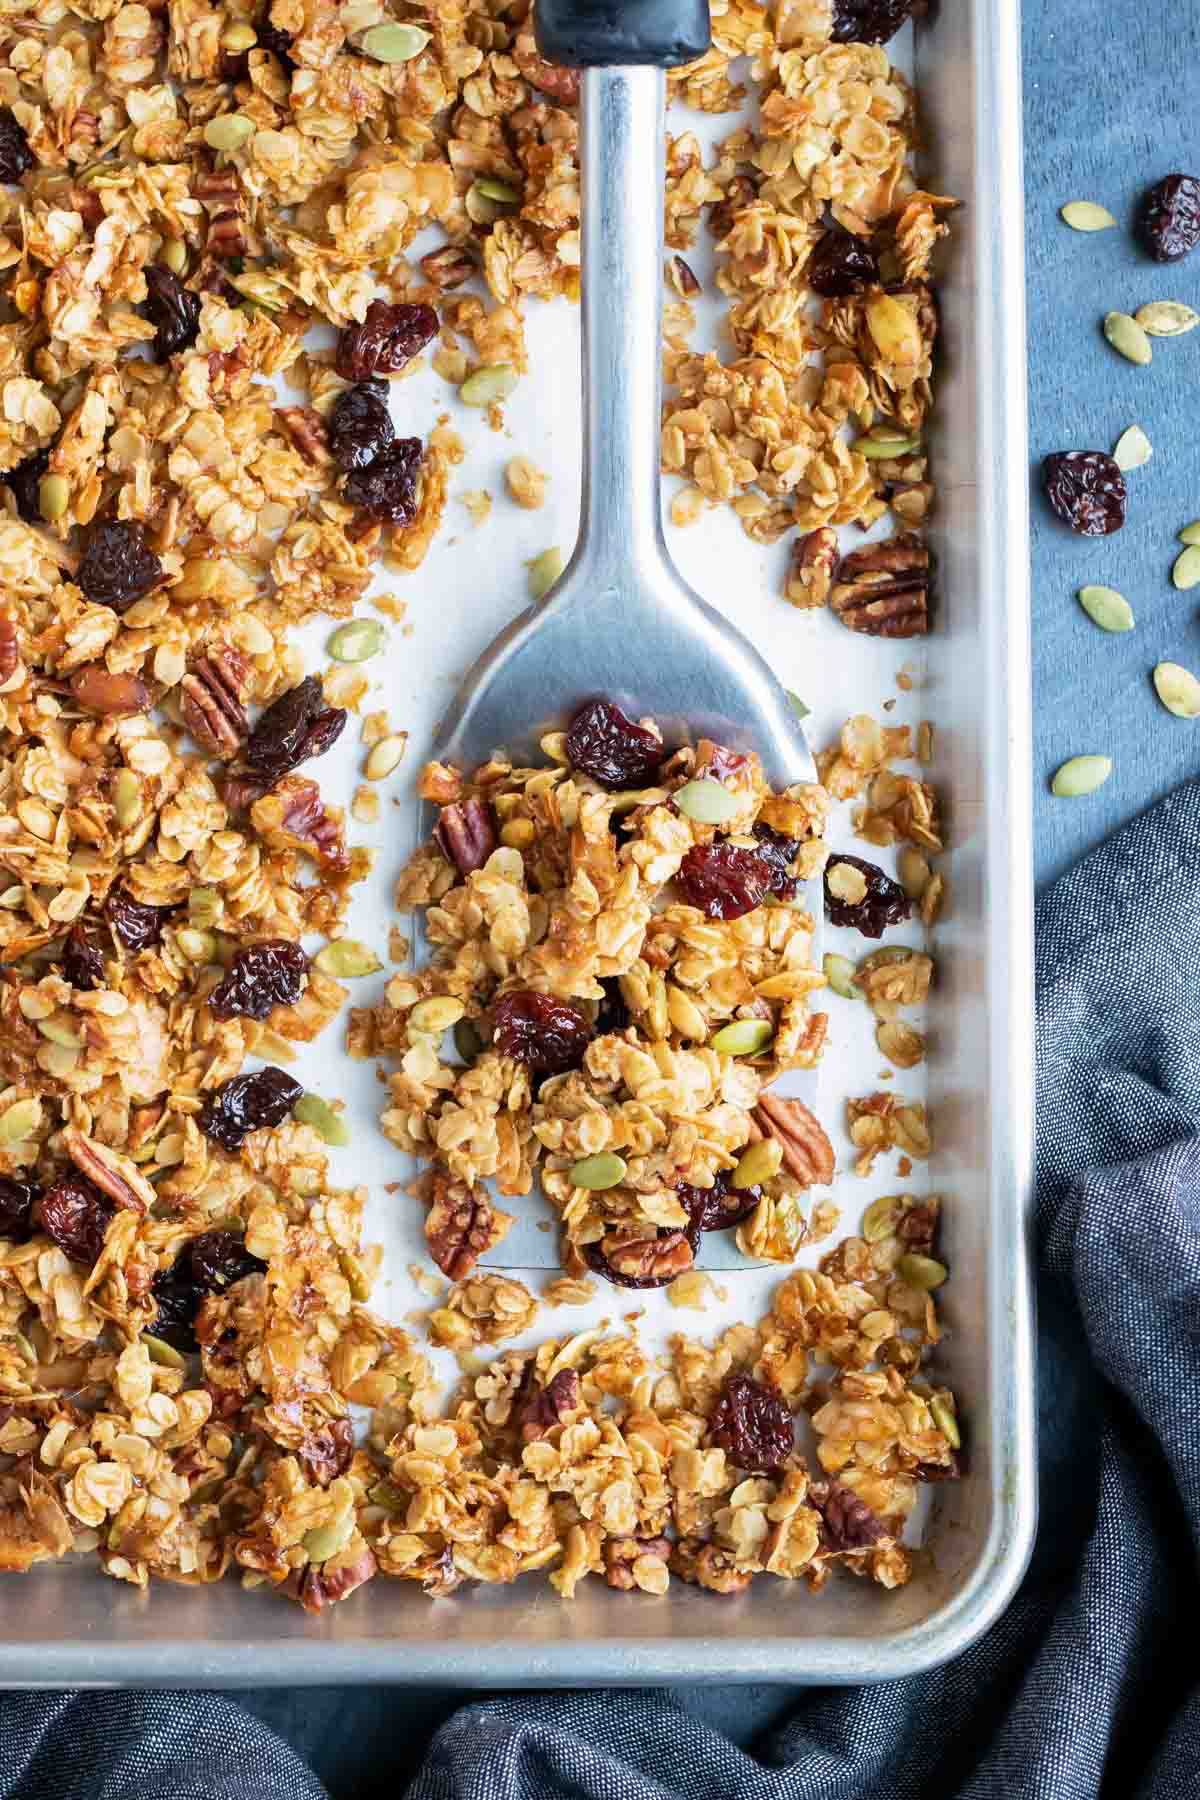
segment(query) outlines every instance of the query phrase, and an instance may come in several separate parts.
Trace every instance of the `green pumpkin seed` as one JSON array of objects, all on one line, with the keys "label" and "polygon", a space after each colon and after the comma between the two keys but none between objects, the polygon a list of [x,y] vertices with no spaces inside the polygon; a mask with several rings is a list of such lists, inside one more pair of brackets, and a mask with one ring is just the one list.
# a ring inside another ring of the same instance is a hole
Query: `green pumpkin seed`
[{"label": "green pumpkin seed", "polygon": [[182,954],[193,964],[202,965],[212,962],[216,954],[216,938],[213,931],[191,927],[180,927],[175,934],[175,941]]},{"label": "green pumpkin seed", "polygon": [[255,46],[257,42],[257,33],[253,27],[243,22],[238,22],[223,30],[220,40],[222,48],[233,54],[239,54]]},{"label": "green pumpkin seed", "polygon": [[876,433],[871,431],[855,440],[852,447],[868,460],[895,460],[910,454],[919,448],[921,441],[920,436]]},{"label": "green pumpkin seed", "polygon": [[465,1014],[465,1006],[461,1000],[448,996],[426,998],[413,1006],[409,1014],[410,1026],[420,1032],[439,1035],[459,1022]]},{"label": "green pumpkin seed", "polygon": [[343,1147],[351,1143],[351,1134],[347,1124],[328,1102],[315,1093],[305,1092],[292,1108],[292,1116],[301,1123],[309,1125],[323,1141],[333,1147]]},{"label": "green pumpkin seed", "polygon": [[1188,545],[1200,545],[1200,519],[1184,527],[1178,534],[1180,541]]},{"label": "green pumpkin seed", "polygon": [[897,1266],[899,1274],[911,1286],[923,1291],[931,1291],[941,1286],[947,1280],[949,1271],[945,1265],[933,1258],[915,1253],[909,1253],[900,1258]]},{"label": "green pumpkin seed", "polygon": [[0,906],[10,910],[18,908],[23,904],[25,897],[25,888],[19,884],[14,884],[4,889],[0,896]]},{"label": "green pumpkin seed", "polygon": [[930,1413],[936,1427],[946,1438],[952,1449],[957,1450],[961,1448],[961,1435],[956,1414],[952,1405],[940,1396],[935,1396],[929,1403]]},{"label": "green pumpkin seed", "polygon": [[482,367],[475,370],[464,380],[459,389],[459,398],[466,405],[482,408],[503,400],[511,395],[518,383],[519,377],[514,366],[506,362]]},{"label": "green pumpkin seed", "polygon": [[879,1243],[893,1234],[899,1217],[900,1209],[898,1196],[890,1195],[880,1197],[870,1204],[865,1211],[862,1219],[861,1234],[867,1243]]},{"label": "green pumpkin seed", "polygon": [[371,949],[360,942],[349,938],[342,938],[331,941],[319,951],[314,959],[315,965],[324,973],[338,979],[355,979],[375,973],[384,966]]},{"label": "green pumpkin seed", "polygon": [[113,809],[118,824],[124,830],[129,828],[140,818],[142,790],[138,776],[131,769],[121,769],[114,778],[112,790]]},{"label": "green pumpkin seed", "polygon": [[1149,335],[1166,337],[1185,334],[1200,323],[1200,314],[1184,304],[1170,300],[1150,302],[1140,307],[1134,315],[1135,320]]},{"label": "green pumpkin seed", "polygon": [[698,823],[717,825],[727,822],[745,807],[745,799],[731,792],[716,780],[704,778],[690,781],[678,790],[673,797],[677,810],[686,817]]},{"label": "green pumpkin seed", "polygon": [[1059,797],[1079,797],[1089,794],[1099,788],[1109,777],[1112,771],[1112,760],[1106,756],[1093,754],[1077,756],[1066,761],[1054,774],[1051,784],[1051,792]]},{"label": "green pumpkin seed", "polygon": [[569,1177],[573,1185],[586,1189],[596,1191],[611,1189],[623,1180],[627,1170],[626,1162],[618,1155],[612,1152],[604,1152],[582,1158],[573,1164],[569,1171]]},{"label": "green pumpkin seed", "polygon": [[391,1516],[399,1518],[407,1517],[409,1498],[399,1494],[385,1483],[377,1483],[368,1490],[368,1499],[372,1504],[381,1508]]},{"label": "green pumpkin seed", "polygon": [[143,1332],[140,1341],[145,1347],[151,1361],[159,1366],[177,1369],[186,1368],[186,1358],[176,1349],[164,1340],[148,1333]]},{"label": "green pumpkin seed", "polygon": [[480,177],[473,184],[474,191],[483,198],[508,205],[518,204],[522,198],[520,190],[509,183],[494,177]]},{"label": "green pumpkin seed", "polygon": [[561,576],[564,566],[563,552],[556,546],[547,549],[527,564],[528,574],[528,592],[533,600],[538,601],[544,598]]},{"label": "green pumpkin seed", "polygon": [[188,915],[190,923],[201,928],[213,925],[221,911],[221,899],[218,890],[206,887],[200,887],[191,889],[188,896]]},{"label": "green pumpkin seed", "polygon": [[333,658],[344,663],[353,664],[364,661],[376,655],[386,644],[386,630],[380,622],[368,618],[344,624],[332,634],[328,644],[328,652]]},{"label": "green pumpkin seed", "polygon": [[183,240],[171,237],[164,241],[162,252],[162,260],[170,270],[177,275],[182,275],[187,264],[187,249]]},{"label": "green pumpkin seed", "polygon": [[759,1054],[772,1040],[774,1032],[771,1022],[761,1019],[746,1019],[735,1021],[721,1028],[711,1039],[711,1046],[720,1053],[732,1056],[751,1056]]},{"label": "green pumpkin seed", "polygon": [[328,1524],[316,1527],[305,1534],[302,1540],[303,1546],[311,1562],[322,1563],[334,1556],[348,1544],[355,1530],[355,1515],[352,1509],[338,1519]]},{"label": "green pumpkin seed", "polygon": [[352,1298],[360,1303],[364,1303],[370,1298],[371,1284],[360,1260],[352,1251],[342,1250],[338,1253],[339,1267],[350,1289]]},{"label": "green pumpkin seed", "polygon": [[1118,468],[1125,472],[1144,466],[1151,458],[1153,453],[1152,447],[1144,431],[1139,426],[1135,425],[1128,428],[1122,433],[1113,450],[1113,459],[1117,464]]},{"label": "green pumpkin seed", "polygon": [[239,112],[215,117],[204,126],[203,135],[205,142],[215,150],[231,153],[244,146],[255,133],[256,127],[251,119]]},{"label": "green pumpkin seed", "polygon": [[67,509],[70,497],[69,485],[65,477],[56,473],[48,473],[41,478],[38,491],[38,504],[41,517],[48,522],[53,521],[63,516]]},{"label": "green pumpkin seed", "polygon": [[791,690],[785,690],[787,700],[797,719],[802,721],[810,715],[811,709]]},{"label": "green pumpkin seed", "polygon": [[40,1125],[42,1117],[42,1103],[34,1097],[12,1103],[0,1116],[0,1144],[8,1146],[24,1141],[34,1135]]},{"label": "green pumpkin seed", "polygon": [[1172,581],[1177,590],[1184,591],[1200,583],[1200,544],[1189,544],[1176,559],[1172,571]]},{"label": "green pumpkin seed", "polygon": [[777,1173],[782,1165],[782,1145],[775,1137],[767,1137],[751,1145],[742,1155],[733,1172],[732,1185],[739,1190],[762,1185]]},{"label": "green pumpkin seed", "polygon": [[484,1041],[473,1021],[462,1017],[453,1027],[453,1039],[457,1053],[467,1065],[472,1065],[484,1048]]},{"label": "green pumpkin seed", "polygon": [[1130,315],[1117,311],[1111,311],[1104,317],[1103,332],[1110,346],[1126,359],[1140,366],[1148,365],[1152,359],[1152,348],[1146,332]]},{"label": "green pumpkin seed", "polygon": [[376,26],[365,32],[360,42],[363,52],[372,59],[388,64],[397,64],[411,60],[421,53],[430,41],[430,34],[418,26],[404,23],[390,23]]},{"label": "green pumpkin seed", "polygon": [[823,971],[831,989],[843,998],[856,999],[860,997],[860,991],[854,984],[855,965],[849,958],[833,953],[826,953],[823,958]]},{"label": "green pumpkin seed", "polygon": [[1176,663],[1165,661],[1155,665],[1152,677],[1158,697],[1164,707],[1176,717],[1191,719],[1200,716],[1200,681],[1189,671]]},{"label": "green pumpkin seed", "polygon": [[1117,591],[1106,586],[1089,585],[1079,590],[1078,598],[1085,612],[1101,629],[1113,633],[1119,633],[1133,629],[1135,622],[1133,611],[1127,600]]},{"label": "green pumpkin seed", "polygon": [[1117,221],[1109,211],[1096,203],[1088,201],[1076,201],[1065,204],[1060,210],[1060,218],[1074,230],[1085,233],[1103,230],[1117,226]]}]

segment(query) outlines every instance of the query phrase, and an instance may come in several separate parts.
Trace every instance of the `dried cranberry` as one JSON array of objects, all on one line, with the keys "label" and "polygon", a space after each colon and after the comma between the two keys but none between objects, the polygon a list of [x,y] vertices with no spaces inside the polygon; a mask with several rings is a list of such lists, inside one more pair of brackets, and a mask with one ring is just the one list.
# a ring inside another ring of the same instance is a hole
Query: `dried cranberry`
[{"label": "dried cranberry", "polygon": [[139,951],[160,942],[163,926],[173,909],[145,904],[135,899],[124,889],[114,889],[109,893],[103,908],[105,918],[116,937],[127,950]]},{"label": "dried cranberry", "polygon": [[48,470],[50,451],[44,448],[36,451],[15,467],[4,474],[3,479],[10,488],[20,517],[28,523],[41,523],[39,492],[41,480]]},{"label": "dried cranberry", "polygon": [[360,382],[370,375],[392,373],[401,370],[438,332],[438,319],[435,310],[427,304],[401,303],[396,305],[377,299],[371,303],[362,324],[344,328],[339,335],[335,363],[337,373],[347,381]]},{"label": "dried cranberry", "polygon": [[81,923],[73,926],[67,935],[62,952],[61,963],[63,976],[76,991],[90,992],[104,983],[104,952],[99,932],[91,925]]},{"label": "dried cranberry", "polygon": [[[907,920],[910,915],[910,902],[903,889],[876,865],[851,855],[832,854],[826,866],[824,880],[826,912],[832,924],[856,927],[863,936],[879,938],[885,927]],[[850,901],[839,897],[830,890],[830,875],[840,865],[848,865],[861,874],[866,884],[866,893],[861,901]]]},{"label": "dried cranberry", "polygon": [[604,999],[600,1005],[595,1024],[596,1035],[603,1035],[623,1032],[630,1024],[630,1013],[620,987],[619,979],[615,977],[601,978],[601,985],[604,990]]},{"label": "dried cranberry", "polygon": [[209,995],[209,1007],[214,1017],[224,1020],[237,1016],[263,1021],[275,1006],[291,1006],[300,998],[309,966],[309,959],[299,944],[282,938],[250,944],[236,953],[228,972]]},{"label": "dried cranberry", "polygon": [[89,601],[112,608],[119,614],[157,587],[164,580],[160,559],[145,543],[141,525],[133,521],[109,520],[92,526],[77,572],[76,582]]},{"label": "dried cranberry", "polygon": [[1200,241],[1200,178],[1174,173],[1164,178],[1148,191],[1143,200],[1139,217],[1139,224],[1144,244],[1153,258],[1161,262],[1176,261],[1188,255]]},{"label": "dried cranberry", "polygon": [[739,917],[759,906],[770,889],[775,875],[773,864],[761,852],[718,841],[693,846],[683,858],[677,877],[677,883],[685,900],[702,911],[708,918],[727,920]]},{"label": "dried cranberry", "polygon": [[346,473],[365,468],[393,443],[395,434],[388,406],[387,383],[381,380],[371,379],[348,388],[339,395],[332,409],[328,424],[329,448],[338,467]]},{"label": "dried cranberry", "polygon": [[193,344],[198,334],[201,304],[201,296],[184,287],[173,271],[161,264],[147,265],[144,272],[148,293],[145,309],[148,320],[155,325],[154,352],[156,362],[166,362],[171,355]]},{"label": "dried cranberry", "polygon": [[266,1262],[246,1250],[244,1238],[238,1233],[226,1230],[211,1230],[194,1237],[188,1248],[190,1279],[197,1288],[206,1293],[222,1292],[251,1274],[264,1273],[267,1268]]},{"label": "dried cranberry", "polygon": [[93,1266],[102,1251],[106,1229],[118,1208],[109,1198],[80,1175],[68,1175],[56,1182],[42,1197],[39,1210],[41,1228],[71,1261]]},{"label": "dried cranberry", "polygon": [[824,1540],[827,1547],[836,1553],[868,1547],[887,1535],[885,1526],[869,1506],[853,1490],[832,1482],[827,1489],[813,1488],[811,1497],[824,1522]]},{"label": "dried cranberry", "polygon": [[877,257],[869,241],[834,226],[827,229],[814,246],[804,270],[804,278],[813,291],[826,298],[838,298],[856,294],[879,282],[879,271]]},{"label": "dried cranberry", "polygon": [[784,899],[793,898],[799,886],[798,879],[790,870],[802,847],[802,841],[789,839],[762,823],[754,825],[754,835],[758,841],[758,854],[772,866],[769,891]]},{"label": "dried cranberry", "polygon": [[565,739],[566,752],[572,766],[609,790],[643,786],[649,782],[666,754],[662,743],[653,733],[632,721],[611,701],[594,699],[581,706],[572,717]]},{"label": "dried cranberry", "polygon": [[196,1314],[203,1296],[191,1280],[185,1253],[173,1268],[159,1272],[152,1283],[151,1292],[157,1304],[157,1311],[150,1328],[153,1335],[163,1340],[182,1353],[195,1352],[198,1348],[194,1329]]},{"label": "dried cranberry", "polygon": [[417,490],[423,452],[421,440],[415,437],[396,439],[366,467],[355,469],[347,477],[342,490],[344,499],[364,512],[371,518],[404,526],[412,523],[417,513]]},{"label": "dried cranberry", "polygon": [[36,160],[29,146],[27,135],[9,106],[0,106],[0,182],[11,184],[19,183],[26,172],[34,166]]},{"label": "dried cranberry", "polygon": [[41,1191],[37,1185],[8,1176],[0,1176],[0,1236],[12,1239],[22,1239],[28,1235],[31,1225],[32,1211]]},{"label": "dried cranberry", "polygon": [[892,38],[917,8],[916,0],[833,0],[833,24],[830,38],[837,43],[884,44]]},{"label": "dried cranberry", "polygon": [[713,1445],[723,1449],[738,1467],[749,1472],[767,1474],[778,1472],[786,1463],[794,1448],[792,1416],[786,1402],[777,1391],[746,1376],[734,1374],[727,1378],[709,1420],[709,1438]]},{"label": "dried cranberry", "polygon": [[327,707],[320,679],[310,676],[275,700],[260,716],[248,740],[244,755],[250,770],[274,783],[309,758],[322,754],[334,743],[345,726],[346,710]]},{"label": "dried cranberry", "polygon": [[731,1186],[731,1173],[721,1169],[708,1189],[681,1182],[675,1184],[682,1205],[689,1211],[692,1227],[700,1232],[728,1229],[741,1223],[754,1211],[761,1197],[761,1186],[739,1189]]},{"label": "dried cranberry", "polygon": [[256,26],[257,46],[270,51],[277,57],[285,73],[291,73],[297,66],[290,53],[291,47],[294,40],[292,35],[278,28],[267,19]]},{"label": "dried cranberry", "polygon": [[1120,529],[1124,525],[1127,492],[1122,472],[1111,456],[1099,451],[1074,451],[1050,454],[1043,461],[1043,478],[1046,494],[1055,513],[1072,529],[1083,535],[1105,535]]},{"label": "dried cranberry", "polygon": [[592,1026],[586,1016],[575,1006],[535,990],[519,989],[503,995],[494,1006],[493,1045],[501,1054],[523,1062],[533,1070],[545,1074],[557,1073],[578,1066],[592,1036]]},{"label": "dried cranberry", "polygon": [[210,1094],[198,1118],[199,1127],[209,1139],[230,1152],[238,1151],[251,1131],[280,1124],[303,1093],[303,1086],[279,1067],[268,1065],[262,1069],[230,1078]]}]

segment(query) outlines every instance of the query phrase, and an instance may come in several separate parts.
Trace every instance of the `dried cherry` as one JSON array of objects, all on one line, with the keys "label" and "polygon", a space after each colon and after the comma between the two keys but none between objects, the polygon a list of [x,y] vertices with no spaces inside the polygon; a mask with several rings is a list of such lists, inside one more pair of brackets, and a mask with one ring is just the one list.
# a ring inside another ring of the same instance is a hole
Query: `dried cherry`
[{"label": "dried cherry", "polygon": [[248,740],[244,755],[246,764],[252,772],[274,783],[309,758],[322,754],[335,742],[346,724],[346,710],[327,706],[319,677],[309,676],[295,687],[278,697],[260,716]]},{"label": "dried cherry", "polygon": [[275,1006],[291,1006],[300,998],[309,966],[309,958],[298,943],[283,939],[272,939],[248,945],[237,952],[227,973],[209,995],[209,1007],[214,1017],[223,1020],[238,1016],[263,1021]]},{"label": "dried cherry", "polygon": [[813,291],[825,298],[838,298],[856,294],[879,283],[878,259],[870,242],[832,225],[822,235],[813,248],[804,269],[804,278]]},{"label": "dried cherry", "polygon": [[1139,215],[1139,223],[1142,239],[1150,255],[1159,262],[1177,261],[1189,254],[1200,241],[1200,178],[1173,173],[1155,184],[1144,196]]},{"label": "dried cherry", "polygon": [[10,487],[19,516],[27,523],[41,523],[39,492],[41,480],[48,470],[50,453],[46,447],[35,452],[12,469],[6,472],[2,478]]},{"label": "dried cherry", "polygon": [[62,976],[78,991],[90,992],[104,983],[104,955],[103,946],[98,930],[90,924],[78,923],[71,928],[66,937],[61,957]]},{"label": "dried cherry", "polygon": [[110,891],[103,908],[105,918],[115,936],[126,949],[140,951],[160,942],[164,923],[174,909],[170,907],[161,907],[140,902],[122,888]]},{"label": "dried cherry", "polygon": [[147,265],[144,272],[148,293],[145,309],[148,320],[155,326],[154,355],[157,362],[166,362],[171,355],[193,344],[198,334],[202,301],[200,295],[185,288],[173,271],[161,264]]},{"label": "dried cherry", "polygon": [[[826,913],[832,924],[855,927],[865,936],[879,938],[886,927],[907,920],[910,915],[910,901],[903,889],[876,865],[852,855],[835,853],[830,856],[824,875]],[[860,901],[848,901],[830,890],[830,875],[840,865],[848,865],[862,876],[866,885],[866,893]]]},{"label": "dried cherry", "polygon": [[697,1187],[685,1182],[676,1182],[676,1190],[682,1203],[689,1213],[692,1227],[699,1232],[729,1229],[743,1222],[757,1207],[763,1190],[757,1185],[742,1190],[731,1185],[731,1171],[719,1170],[710,1188]]},{"label": "dried cherry", "polygon": [[331,410],[328,425],[329,447],[337,466],[346,473],[365,468],[393,443],[395,434],[388,406],[388,391],[386,381],[369,379],[342,391]]},{"label": "dried cherry", "polygon": [[34,166],[36,159],[29,145],[27,135],[9,106],[0,106],[0,182],[11,184],[19,183],[26,172]]},{"label": "dried cherry", "polygon": [[267,19],[256,26],[257,46],[273,53],[279,61],[285,73],[292,73],[297,66],[290,53],[294,40],[291,34],[278,28]]},{"label": "dried cherry", "polygon": [[593,1034],[591,1022],[576,1006],[536,990],[518,989],[503,995],[495,1004],[493,1012],[493,1046],[501,1054],[523,1062],[534,1071],[544,1074],[558,1073],[579,1065]]},{"label": "dried cherry", "polygon": [[770,1474],[778,1472],[786,1463],[794,1448],[794,1435],[791,1411],[779,1392],[742,1374],[727,1377],[709,1420],[709,1438],[712,1445],[723,1449],[738,1467],[751,1473]]},{"label": "dried cherry", "polygon": [[159,585],[164,577],[160,559],[145,543],[141,525],[134,521],[110,520],[93,525],[74,579],[89,601],[112,608],[119,615]]},{"label": "dried cherry", "polygon": [[266,1271],[267,1263],[246,1251],[243,1236],[233,1231],[213,1230],[198,1235],[183,1250],[172,1267],[156,1275],[151,1290],[159,1308],[152,1327],[153,1333],[184,1353],[197,1351],[194,1320],[205,1295],[222,1292],[249,1275]]},{"label": "dried cherry", "polygon": [[565,748],[572,767],[590,776],[601,786],[609,790],[640,787],[649,783],[666,753],[662,743],[655,734],[632,721],[611,701],[598,698],[587,702],[575,712],[566,733]]},{"label": "dried cherry", "polygon": [[787,838],[766,824],[758,823],[752,829],[758,842],[758,853],[771,867],[769,891],[784,900],[794,897],[799,887],[799,880],[792,872],[792,866],[802,847],[802,841]]},{"label": "dried cherry", "polygon": [[14,1177],[0,1175],[0,1237],[12,1239],[23,1239],[28,1235],[31,1227],[33,1209],[40,1195],[40,1189],[36,1184],[20,1180]]},{"label": "dried cherry", "polygon": [[615,977],[601,978],[601,985],[604,990],[604,998],[599,1007],[595,1023],[596,1036],[623,1032],[630,1023],[630,1013],[621,990],[619,979]]},{"label": "dried cherry", "polygon": [[917,0],[833,0],[833,20],[831,40],[836,43],[884,44],[894,37],[909,17],[918,9]]},{"label": "dried cherry", "polygon": [[741,917],[761,904],[776,874],[772,861],[758,851],[736,846],[720,839],[707,844],[694,845],[683,858],[676,878],[678,887],[687,903],[700,909],[708,918],[726,920]]},{"label": "dried cherry", "polygon": [[364,511],[371,518],[404,526],[411,524],[416,517],[418,484],[423,454],[422,442],[417,436],[395,440],[365,467],[354,469],[346,478],[342,491],[344,500]]},{"label": "dried cherry", "polygon": [[39,1212],[41,1228],[70,1260],[90,1266],[95,1264],[103,1248],[106,1229],[118,1209],[108,1197],[80,1175],[72,1174],[59,1179],[41,1198]]},{"label": "dried cherry", "polygon": [[204,1293],[222,1292],[252,1274],[266,1272],[267,1262],[247,1251],[242,1234],[226,1230],[212,1230],[199,1234],[187,1247],[191,1282]]},{"label": "dried cherry", "polygon": [[1121,470],[1110,455],[1096,451],[1071,451],[1051,454],[1044,458],[1042,467],[1044,487],[1051,507],[1062,521],[1082,535],[1105,535],[1120,529],[1125,521],[1127,490]]},{"label": "dried cherry", "polygon": [[195,1352],[198,1348],[194,1327],[196,1315],[203,1296],[191,1280],[185,1253],[171,1269],[160,1271],[152,1281],[151,1294],[157,1304],[157,1312],[149,1328],[153,1335],[163,1340],[182,1353]]},{"label": "dried cherry", "polygon": [[438,331],[438,318],[435,309],[427,304],[405,303],[393,304],[378,299],[371,303],[361,324],[344,328],[339,335],[335,360],[336,371],[345,381],[360,382],[371,375],[393,373],[400,370],[431,341]]},{"label": "dried cherry", "polygon": [[263,1127],[274,1127],[282,1122],[304,1091],[301,1084],[279,1067],[269,1065],[260,1070],[235,1076],[223,1083],[209,1095],[198,1118],[198,1126],[210,1140],[231,1153],[238,1152],[249,1133]]}]

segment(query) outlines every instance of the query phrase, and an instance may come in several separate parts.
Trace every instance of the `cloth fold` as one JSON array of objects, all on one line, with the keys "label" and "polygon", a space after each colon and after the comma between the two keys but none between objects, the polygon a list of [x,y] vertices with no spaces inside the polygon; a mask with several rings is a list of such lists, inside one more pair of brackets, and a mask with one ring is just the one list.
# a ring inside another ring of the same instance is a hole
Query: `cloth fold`
[{"label": "cloth fold", "polygon": [[[1131,1800],[1193,1800],[1200,1791],[1200,1686],[1194,1634],[1200,1601],[1200,1093],[1200,783],[1190,783],[1115,836],[1050,889],[1037,911],[1038,1157],[1037,1223],[1041,1413],[1041,1521],[1032,1566],[1013,1604],[982,1640],[950,1666],[898,1683],[797,1693],[785,1719],[746,1751],[698,1719],[680,1691],[502,1695],[462,1705],[436,1734],[408,1800],[656,1800],[705,1794],[747,1800]],[[129,1694],[0,1697],[0,1790],[8,1800],[80,1800],[120,1795],[157,1800],[319,1800],[326,1790],[280,1739],[225,1696]],[[397,1791],[396,1698],[376,1702],[379,1791]]]}]

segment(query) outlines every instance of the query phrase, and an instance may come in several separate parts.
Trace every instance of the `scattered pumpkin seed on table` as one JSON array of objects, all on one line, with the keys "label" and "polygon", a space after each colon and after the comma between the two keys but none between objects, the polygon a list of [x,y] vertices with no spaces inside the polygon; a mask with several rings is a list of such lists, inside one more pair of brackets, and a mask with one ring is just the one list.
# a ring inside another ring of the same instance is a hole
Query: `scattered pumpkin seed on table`
[{"label": "scattered pumpkin seed on table", "polygon": [[810,715],[811,710],[793,690],[785,690],[790,707],[798,719],[802,721]]},{"label": "scattered pumpkin seed on table", "polygon": [[1155,666],[1152,677],[1157,695],[1164,707],[1176,717],[1190,719],[1200,716],[1200,680],[1183,666],[1169,661],[1162,661]]},{"label": "scattered pumpkin seed on table", "polygon": [[1074,230],[1084,233],[1099,231],[1115,227],[1117,222],[1114,216],[1105,208],[1096,203],[1088,201],[1074,201],[1065,204],[1060,210],[1060,216],[1065,223]]},{"label": "scattered pumpkin seed on table", "polygon": [[1133,316],[1136,322],[1150,335],[1163,337],[1181,335],[1193,329],[1200,321],[1200,314],[1182,303],[1168,300],[1151,302],[1141,306]]},{"label": "scattered pumpkin seed on table", "polygon": [[313,959],[316,966],[321,972],[339,979],[352,979],[375,973],[384,966],[370,947],[348,937],[331,941],[322,948]]},{"label": "scattered pumpkin seed on table", "polygon": [[459,387],[459,399],[466,405],[483,408],[509,397],[518,385],[519,376],[516,369],[509,363],[481,366],[469,374]]},{"label": "scattered pumpkin seed on table", "polygon": [[1109,777],[1112,771],[1112,762],[1109,757],[1097,754],[1086,754],[1071,758],[1062,764],[1052,777],[1051,790],[1057,797],[1079,797],[1089,794],[1099,788]]},{"label": "scattered pumpkin seed on table", "polygon": [[1136,620],[1129,602],[1117,590],[1104,586],[1090,585],[1079,589],[1078,597],[1082,608],[1097,626],[1110,633],[1119,633],[1133,629]]},{"label": "scattered pumpkin seed on table", "polygon": [[292,1110],[294,1119],[310,1126],[325,1143],[333,1147],[345,1147],[351,1142],[351,1135],[348,1124],[327,1101],[315,1093],[305,1092],[295,1104]]},{"label": "scattered pumpkin seed on table", "polygon": [[860,991],[854,984],[855,965],[848,957],[832,953],[826,953],[823,958],[823,970],[829,986],[833,992],[844,998],[855,999],[860,998]]},{"label": "scattered pumpkin seed on table", "polygon": [[1145,465],[1152,457],[1153,449],[1144,431],[1135,424],[1122,433],[1113,450],[1113,459],[1124,473]]},{"label": "scattered pumpkin seed on table", "polygon": [[528,590],[531,598],[536,601],[544,598],[562,574],[564,566],[563,552],[556,546],[552,546],[527,563],[528,575]]},{"label": "scattered pumpkin seed on table", "polygon": [[1112,348],[1132,363],[1142,366],[1150,364],[1152,357],[1152,348],[1146,332],[1130,315],[1119,311],[1110,311],[1105,317],[1103,323],[1104,336]]},{"label": "scattered pumpkin seed on table", "polygon": [[1172,582],[1177,590],[1186,591],[1200,582],[1200,543],[1188,545],[1175,560],[1172,570]]},{"label": "scattered pumpkin seed on table", "polygon": [[366,660],[377,654],[383,647],[386,641],[386,630],[380,622],[368,618],[345,623],[333,633],[328,644],[329,654],[337,661],[354,664]]}]

